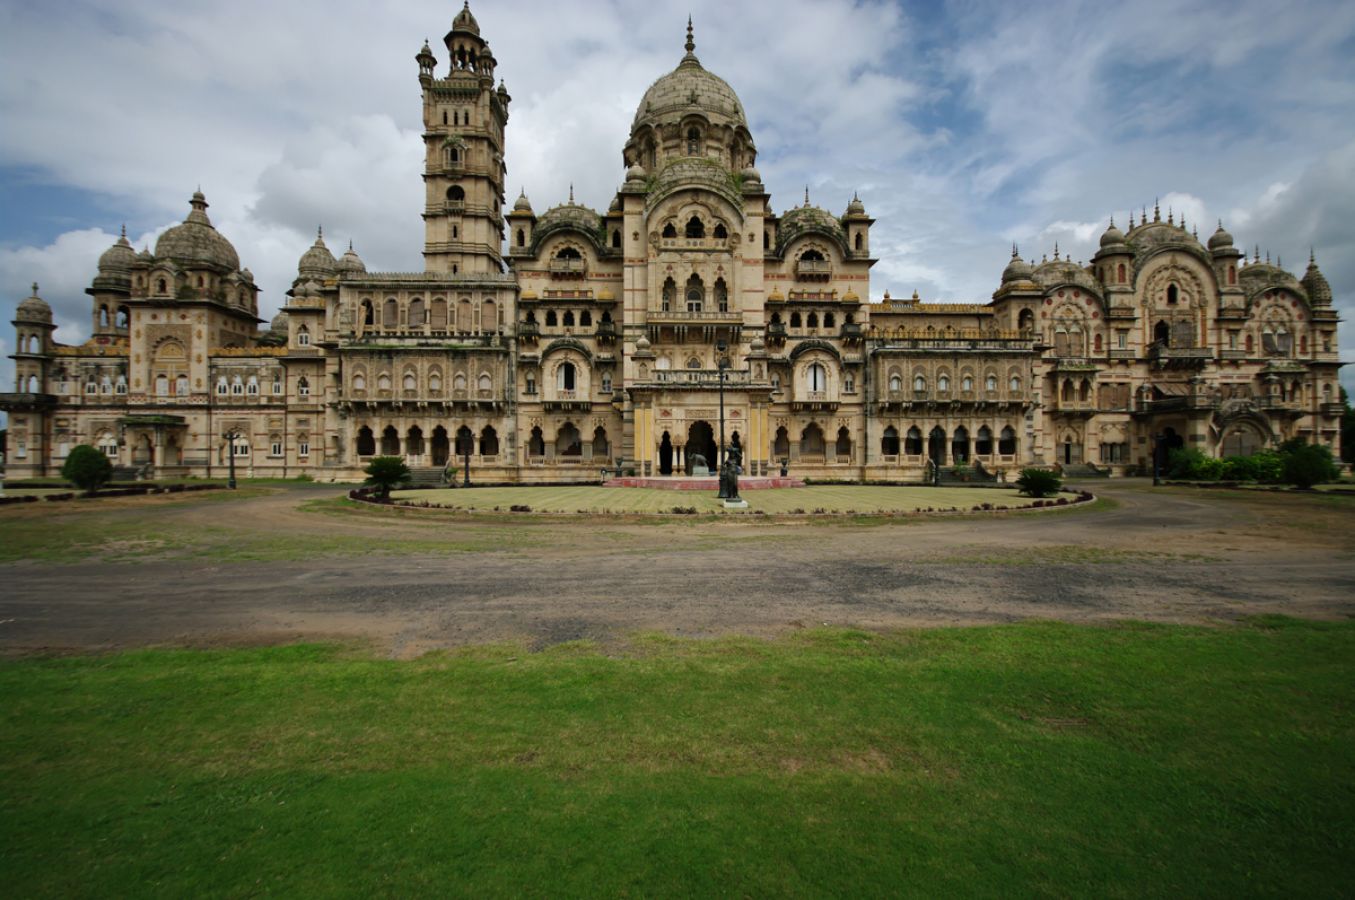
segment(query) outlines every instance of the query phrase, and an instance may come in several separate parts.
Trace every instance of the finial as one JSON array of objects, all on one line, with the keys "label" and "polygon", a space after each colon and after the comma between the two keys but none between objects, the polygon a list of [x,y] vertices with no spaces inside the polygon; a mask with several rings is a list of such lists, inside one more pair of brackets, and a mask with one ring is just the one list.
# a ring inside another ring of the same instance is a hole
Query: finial
[{"label": "finial", "polygon": [[1310,265],[1316,265],[1315,260],[1315,252],[1314,248],[1310,245]]},{"label": "finial", "polygon": [[1156,223],[1161,221],[1160,216],[1160,208],[1158,199],[1155,198],[1154,215],[1154,222]]},{"label": "finial", "polygon": [[323,229],[322,225],[317,225],[317,242],[322,241],[323,237]]},{"label": "finial", "polygon": [[351,237],[348,243],[348,251],[352,253],[354,249],[352,240]]},{"label": "finial", "polygon": [[126,227],[124,222],[121,227],[121,231],[120,235],[124,240],[126,237]]},{"label": "finial", "polygon": [[1173,224],[1173,212],[1172,207],[1169,206],[1168,224]]},{"label": "finial", "polygon": [[1129,216],[1129,229],[1132,230],[1135,226],[1134,219],[1134,215],[1131,209]]},{"label": "finial", "polygon": [[687,35],[685,45],[685,50],[689,55],[694,53],[694,44],[692,19],[689,13],[687,28]]},{"label": "finial", "polygon": [[574,187],[571,182],[569,189],[569,204],[573,206],[575,202],[574,193]]},{"label": "finial", "polygon": [[1019,258],[1019,251],[1016,243],[1014,242],[1012,246],[1012,260]]},{"label": "finial", "polygon": [[1254,261],[1259,263],[1260,259],[1260,255],[1259,244],[1254,245]]},{"label": "finial", "polygon": [[1267,265],[1271,265],[1270,251],[1269,253],[1269,249],[1266,253],[1265,258]]},{"label": "finial", "polygon": [[1191,230],[1192,232],[1192,237],[1198,241],[1198,231],[1197,227],[1193,225]]},{"label": "finial", "polygon": [[1221,217],[1218,220],[1218,230],[1223,231],[1223,227]]},{"label": "finial", "polygon": [[1278,268],[1283,268],[1282,258],[1283,257],[1277,254],[1276,260],[1276,264]]},{"label": "finial", "polygon": [[1054,248],[1054,258],[1057,262],[1060,258],[1060,251],[1058,242],[1056,241]]},{"label": "finial", "polygon": [[521,186],[520,189],[520,198],[524,198],[526,197],[525,192],[525,186]]},{"label": "finial", "polygon": [[1111,215],[1109,223],[1109,228],[1114,228],[1115,226],[1113,215]]},{"label": "finial", "polygon": [[39,291],[39,286],[36,281],[32,283],[32,295],[36,297]]},{"label": "finial", "polygon": [[804,200],[804,206],[809,208],[810,204],[809,188],[807,184],[805,187]]}]

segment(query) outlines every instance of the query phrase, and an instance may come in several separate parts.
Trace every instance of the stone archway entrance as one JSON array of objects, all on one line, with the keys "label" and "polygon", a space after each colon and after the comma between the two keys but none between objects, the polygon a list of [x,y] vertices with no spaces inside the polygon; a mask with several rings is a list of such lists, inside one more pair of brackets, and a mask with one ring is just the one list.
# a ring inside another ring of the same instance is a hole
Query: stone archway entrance
[{"label": "stone archway entrance", "polygon": [[928,446],[928,457],[937,467],[944,466],[946,459],[946,434],[939,426],[933,428],[929,435]]},{"label": "stone archway entrance", "polygon": [[671,475],[673,471],[673,447],[669,432],[665,431],[663,433],[659,447],[659,474],[664,475]]},{"label": "stone archway entrance", "polygon": [[430,445],[433,466],[445,467],[448,463],[450,444],[446,428],[440,425],[434,429]]},{"label": "stone archway entrance", "polygon": [[703,420],[692,423],[689,428],[685,451],[687,474],[691,474],[691,459],[696,453],[705,456],[708,468],[714,470],[718,468],[718,453],[712,427],[709,422]]}]

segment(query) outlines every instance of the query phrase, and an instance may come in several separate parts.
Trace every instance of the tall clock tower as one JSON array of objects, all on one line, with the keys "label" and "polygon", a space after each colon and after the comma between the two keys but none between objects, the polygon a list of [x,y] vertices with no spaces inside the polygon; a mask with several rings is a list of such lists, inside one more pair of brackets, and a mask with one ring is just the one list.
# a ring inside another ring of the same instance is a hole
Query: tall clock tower
[{"label": "tall clock tower", "polygon": [[426,42],[417,56],[422,91],[425,152],[425,271],[446,274],[498,273],[504,268],[501,253],[504,223],[504,140],[510,97],[502,82],[495,88],[496,62],[467,3],[443,40],[450,60],[445,77],[436,75],[437,60]]}]

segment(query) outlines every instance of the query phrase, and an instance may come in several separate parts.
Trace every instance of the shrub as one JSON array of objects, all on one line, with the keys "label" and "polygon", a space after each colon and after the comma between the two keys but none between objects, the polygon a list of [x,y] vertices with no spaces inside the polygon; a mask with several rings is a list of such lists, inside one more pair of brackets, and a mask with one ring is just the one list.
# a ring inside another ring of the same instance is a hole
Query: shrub
[{"label": "shrub", "polygon": [[1305,443],[1300,437],[1288,441],[1282,446],[1279,454],[1283,461],[1283,480],[1302,489],[1307,489],[1316,484],[1337,479],[1338,473],[1329,448],[1325,445]]},{"label": "shrub", "polygon": [[112,475],[112,463],[105,454],[92,446],[81,444],[72,449],[62,467],[61,473],[63,478],[92,495],[103,485],[109,481]]},{"label": "shrub", "polygon": [[373,458],[363,472],[368,476],[364,483],[374,487],[380,498],[387,499],[392,488],[411,480],[411,473],[403,458],[395,456],[378,456]]},{"label": "shrub", "polygon": [[1046,497],[1057,493],[1061,486],[1061,479],[1056,473],[1047,470],[1031,468],[1026,468],[1021,470],[1020,474],[1015,483],[1020,493],[1033,497]]},{"label": "shrub", "polygon": [[1170,451],[1167,464],[1167,474],[1169,478],[1202,481],[1214,481],[1225,477],[1223,461],[1209,456],[1197,448],[1185,447]]}]

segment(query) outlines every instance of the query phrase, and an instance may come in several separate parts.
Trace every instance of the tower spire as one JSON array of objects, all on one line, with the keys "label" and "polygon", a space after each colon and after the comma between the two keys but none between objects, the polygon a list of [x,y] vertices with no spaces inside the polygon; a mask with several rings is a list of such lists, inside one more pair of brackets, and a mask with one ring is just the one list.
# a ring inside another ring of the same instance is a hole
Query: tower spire
[{"label": "tower spire", "polygon": [[687,30],[685,48],[687,55],[694,55],[694,43],[692,19],[691,15],[689,14],[687,26]]}]

